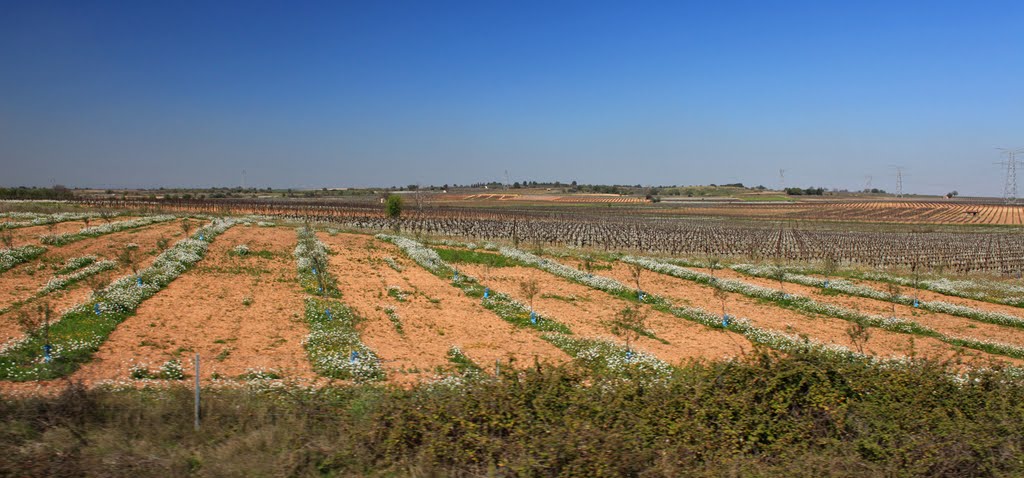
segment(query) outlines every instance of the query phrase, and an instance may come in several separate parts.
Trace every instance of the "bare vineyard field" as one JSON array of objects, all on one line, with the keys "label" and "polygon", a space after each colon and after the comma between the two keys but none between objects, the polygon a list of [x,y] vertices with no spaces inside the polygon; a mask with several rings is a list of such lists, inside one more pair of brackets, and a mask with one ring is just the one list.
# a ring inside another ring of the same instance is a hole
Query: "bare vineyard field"
[{"label": "bare vineyard field", "polygon": [[[152,370],[161,364],[178,363],[187,370],[193,354],[200,353],[205,364],[202,381],[231,383],[257,375],[317,385],[337,379],[310,365],[312,331],[308,322],[311,293],[303,278],[329,274],[336,280],[338,308],[326,317],[329,322],[349,310],[354,318],[347,333],[370,352],[382,380],[404,386],[431,380],[467,364],[489,374],[497,367],[531,367],[534,363],[565,364],[582,354],[620,354],[626,343],[615,321],[620,311],[638,306],[646,322],[630,347],[666,367],[701,359],[717,361],[751,354],[758,344],[785,352],[802,343],[891,361],[914,357],[941,360],[959,367],[1024,366],[1024,336],[1019,328],[860,297],[723,270],[691,267],[691,271],[777,292],[767,300],[738,291],[719,293],[714,286],[648,270],[639,276],[644,296],[637,296],[633,267],[598,250],[564,249],[561,255],[545,255],[533,266],[530,254],[514,248],[470,249],[460,243],[430,245],[405,238],[402,246],[366,233],[338,232],[327,220],[318,234],[309,238],[329,253],[319,271],[297,255],[303,240],[295,225],[238,218],[210,243],[204,257],[136,308],[69,377],[90,384],[152,384],[149,374],[139,381],[137,369]],[[41,255],[0,274],[4,293],[0,307],[10,308],[0,318],[6,340],[16,342],[26,337],[17,313],[45,301],[60,312],[90,301],[91,290],[80,282],[41,295],[37,291],[70,258],[84,256],[115,260],[126,243],[140,244],[136,268],[145,269],[158,259],[157,238],[181,241],[187,233],[177,220],[54,246]],[[851,335],[850,312],[897,318],[925,327],[925,332],[872,325],[866,337]],[[913,292],[923,300],[952,300],[972,310],[1024,318],[1024,308],[921,291]],[[59,387],[62,381],[3,381],[0,389],[12,392]],[[118,263],[95,275],[106,282],[134,273],[130,266]],[[789,297],[809,297],[826,312],[808,312],[790,305]],[[439,269],[423,255],[438,254],[453,258]],[[506,302],[481,300],[483,287]],[[525,321],[522,310],[535,311],[539,325]],[[532,296],[522,287],[530,282],[537,285]],[[743,326],[727,321],[719,325],[724,312]],[[544,247],[542,242],[525,243],[522,248]],[[191,219],[197,226],[207,219]]]},{"label": "bare vineyard field", "polygon": [[[728,206],[728,210],[753,215],[762,214],[773,221],[728,219],[727,209],[697,208],[710,216],[721,213],[722,217],[689,217],[674,210],[592,209],[570,210],[508,207],[498,208],[411,207],[399,220],[386,218],[380,205],[369,203],[266,202],[242,201],[175,201],[157,203],[135,202],[101,203],[105,206],[168,210],[192,213],[241,213],[329,224],[342,228],[400,231],[411,234],[443,235],[484,240],[502,240],[525,244],[537,244],[676,255],[711,255],[744,258],[748,260],[814,261],[829,258],[839,262],[880,267],[898,267],[965,272],[986,272],[1015,277],[1024,271],[1024,236],[1013,227],[979,228],[975,226],[924,226],[914,218],[914,211],[937,211],[954,207],[943,203],[920,203],[921,208],[883,202],[838,204]],[[844,215],[844,211],[861,211],[903,217],[912,227],[820,222],[816,213]],[[1002,215],[1016,215],[1016,206],[955,205],[959,207],[988,208]]]}]

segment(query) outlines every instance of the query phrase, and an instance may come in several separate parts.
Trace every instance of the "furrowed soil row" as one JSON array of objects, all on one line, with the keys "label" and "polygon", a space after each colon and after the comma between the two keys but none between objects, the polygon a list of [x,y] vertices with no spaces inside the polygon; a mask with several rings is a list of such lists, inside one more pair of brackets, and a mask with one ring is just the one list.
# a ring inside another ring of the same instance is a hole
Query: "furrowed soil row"
[{"label": "furrowed soil row", "polygon": [[[749,298],[737,293],[727,293],[726,308],[730,315],[749,319],[755,325],[788,333],[803,334],[822,343],[832,343],[856,350],[856,346],[847,333],[850,323],[841,319],[814,316],[786,309],[773,304]],[[913,355],[945,360],[961,357],[969,363],[986,364],[991,362],[1006,363],[1024,363],[1018,360],[997,356],[974,350],[956,348],[932,338],[901,334],[875,328],[870,328],[871,337],[863,347],[865,353],[885,357],[909,356]],[[714,296],[714,288],[663,274],[645,271],[646,282],[642,282],[644,289],[682,304],[686,304],[721,313],[721,303]],[[631,276],[627,264],[613,263],[611,270],[601,270],[601,274],[630,284]]]},{"label": "furrowed soil row", "polygon": [[[389,376],[401,382],[403,372],[430,371],[439,366],[449,366],[446,355],[451,346],[458,346],[468,357],[488,371],[492,371],[496,359],[507,365],[510,357],[514,358],[518,367],[532,365],[535,356],[539,361],[557,364],[568,362],[568,356],[530,331],[512,326],[457,289],[404,257],[402,251],[395,246],[366,235],[343,234],[318,236],[337,254],[331,256],[331,268],[337,273],[344,302],[360,315],[369,319],[362,327],[362,338],[384,361]],[[398,335],[394,325],[383,310],[383,306],[393,307],[401,320],[404,336]],[[406,297],[406,302],[399,302],[387,295],[387,286],[398,286]],[[384,262],[384,257],[390,257],[400,265],[402,272],[395,271]]]},{"label": "furrowed soil row", "polygon": [[[203,260],[139,307],[135,315],[121,323],[88,364],[75,373],[72,378],[92,382],[104,380],[129,380],[130,366],[141,362],[154,369],[168,360],[177,359],[191,365],[193,354],[199,353],[203,362],[201,379],[234,378],[251,371],[273,371],[287,379],[316,380],[301,343],[309,331],[302,317],[304,295],[297,284],[291,252],[296,242],[294,231],[288,228],[265,228],[236,225],[215,239]],[[251,252],[243,257],[230,253],[239,244],[247,244]],[[270,252],[270,258],[261,257],[260,251]]]},{"label": "furrowed soil row", "polygon": [[[7,307],[16,302],[29,298],[52,277],[54,273],[68,259],[89,255],[95,255],[101,260],[117,261],[117,256],[127,243],[139,244],[140,248],[137,254],[142,268],[147,266],[159,253],[156,241],[162,237],[167,238],[169,244],[173,244],[185,236],[177,224],[161,223],[82,240],[60,247],[49,246],[40,257],[12,269],[0,275],[0,308]],[[120,274],[112,274],[110,270],[100,275],[107,278],[122,276],[125,268],[119,268]]]},{"label": "furrowed soil row", "polygon": [[[895,305],[895,316],[909,319],[948,335],[966,337],[1024,346],[1024,330],[981,322],[962,317],[930,311],[901,304],[896,304],[882,300],[859,297],[838,293],[823,293],[822,289],[804,285],[786,282],[784,288],[787,293],[793,293],[809,297],[818,302],[833,304],[871,314],[886,316],[893,316],[893,306]],[[747,275],[728,269],[714,271],[718,277],[738,280],[768,288],[779,289],[779,283],[773,280]],[[914,295],[913,291],[906,287],[900,287],[901,295]],[[709,269],[689,267],[688,269],[704,273],[710,273]],[[919,294],[919,298],[924,299],[924,294]]]},{"label": "furrowed soil row", "polygon": [[[528,304],[529,300],[520,289],[520,284],[529,279],[537,280],[541,291],[534,299],[534,309],[542,315],[549,316],[567,325],[577,336],[622,342],[622,338],[612,335],[609,324],[621,309],[635,304],[570,281],[535,268],[521,267],[509,267],[493,268],[489,271],[477,264],[458,264],[460,270],[479,279],[484,285],[489,284],[524,304]],[[668,364],[677,365],[688,359],[703,358],[715,360],[739,356],[753,349],[753,345],[742,335],[722,330],[713,330],[643,305],[648,315],[647,328],[669,344],[660,342],[652,338],[641,336],[635,344],[636,348],[655,356]]]},{"label": "furrowed soil row", "polygon": [[[937,301],[966,306],[984,311],[1004,313],[1024,318],[1024,307],[1019,307],[1008,305],[944,294],[926,289],[914,289],[913,287],[900,285],[903,295],[916,295],[921,301]],[[846,281],[880,291],[885,291],[889,284],[885,282],[863,279],[842,277]],[[807,274],[814,277],[823,278],[821,275]]]}]

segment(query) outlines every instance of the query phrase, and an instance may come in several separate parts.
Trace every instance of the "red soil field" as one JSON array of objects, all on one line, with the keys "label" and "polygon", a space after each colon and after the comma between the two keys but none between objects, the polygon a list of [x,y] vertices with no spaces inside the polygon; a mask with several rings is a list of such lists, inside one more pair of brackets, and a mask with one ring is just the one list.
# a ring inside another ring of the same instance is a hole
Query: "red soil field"
[{"label": "red soil field", "polygon": [[[90,362],[73,375],[72,379],[93,383],[105,380],[127,380],[132,363],[147,363],[154,369],[167,360],[179,358],[190,375],[193,355],[199,353],[203,362],[201,378],[208,381],[216,374],[223,378],[234,378],[252,369],[273,369],[289,380],[310,381],[317,379],[307,359],[302,343],[309,330],[303,317],[303,294],[298,284],[291,252],[298,239],[291,228],[266,228],[237,225],[214,240],[203,260],[139,307],[136,314],[120,324]],[[253,253],[243,257],[228,254],[238,244],[247,244]],[[268,251],[274,255],[268,259],[256,256],[257,251]]]},{"label": "red soil field", "polygon": [[[446,355],[450,347],[457,346],[472,360],[486,370],[492,370],[496,359],[507,364],[510,357],[515,359],[517,367],[532,365],[534,358],[542,362],[557,364],[570,360],[567,355],[539,337],[538,333],[511,325],[453,286],[404,258],[398,248],[367,235],[349,234],[323,235],[319,238],[338,254],[331,256],[331,270],[337,274],[343,302],[368,321],[362,325],[362,340],[382,358],[390,379],[402,383],[424,375],[434,375],[434,368],[448,366]],[[403,325],[404,336],[399,335],[383,310],[385,306],[394,307]],[[387,286],[399,286],[407,297],[407,302],[398,302],[387,295]],[[398,273],[382,261],[390,255],[404,268]]]}]

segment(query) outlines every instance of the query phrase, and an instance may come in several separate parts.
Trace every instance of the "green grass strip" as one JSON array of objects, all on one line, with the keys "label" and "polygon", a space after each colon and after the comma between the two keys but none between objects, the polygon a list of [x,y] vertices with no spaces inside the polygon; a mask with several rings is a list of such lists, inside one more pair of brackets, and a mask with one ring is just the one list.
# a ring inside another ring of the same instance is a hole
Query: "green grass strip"
[{"label": "green grass strip", "polygon": [[[0,346],[0,380],[21,381],[58,378],[72,374],[80,365],[89,361],[117,325],[133,315],[141,303],[154,295],[202,259],[213,239],[234,224],[234,220],[217,220],[196,232],[192,238],[182,240],[160,255],[150,267],[139,272],[138,276],[125,276],[107,286],[101,293],[69,311],[48,326],[29,331],[25,338]],[[48,343],[51,347],[51,361],[44,360],[44,346]]]}]

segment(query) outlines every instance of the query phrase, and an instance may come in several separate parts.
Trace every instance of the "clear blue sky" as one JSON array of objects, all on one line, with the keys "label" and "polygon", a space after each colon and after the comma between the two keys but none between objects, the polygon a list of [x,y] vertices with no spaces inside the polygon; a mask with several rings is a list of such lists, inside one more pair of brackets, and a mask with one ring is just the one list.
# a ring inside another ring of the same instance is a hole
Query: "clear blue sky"
[{"label": "clear blue sky", "polygon": [[874,187],[895,188],[894,164],[906,166],[905,191],[1000,195],[1003,180],[994,146],[1024,146],[1024,1],[594,2],[326,2],[299,6],[296,2],[3,2],[0,10],[0,185],[137,186],[237,186],[245,168],[250,186],[303,187],[463,183],[502,179],[507,168],[513,180],[575,180],[588,183],[695,184],[737,182],[777,186],[779,168],[785,168],[788,185],[861,188],[870,174]]}]

